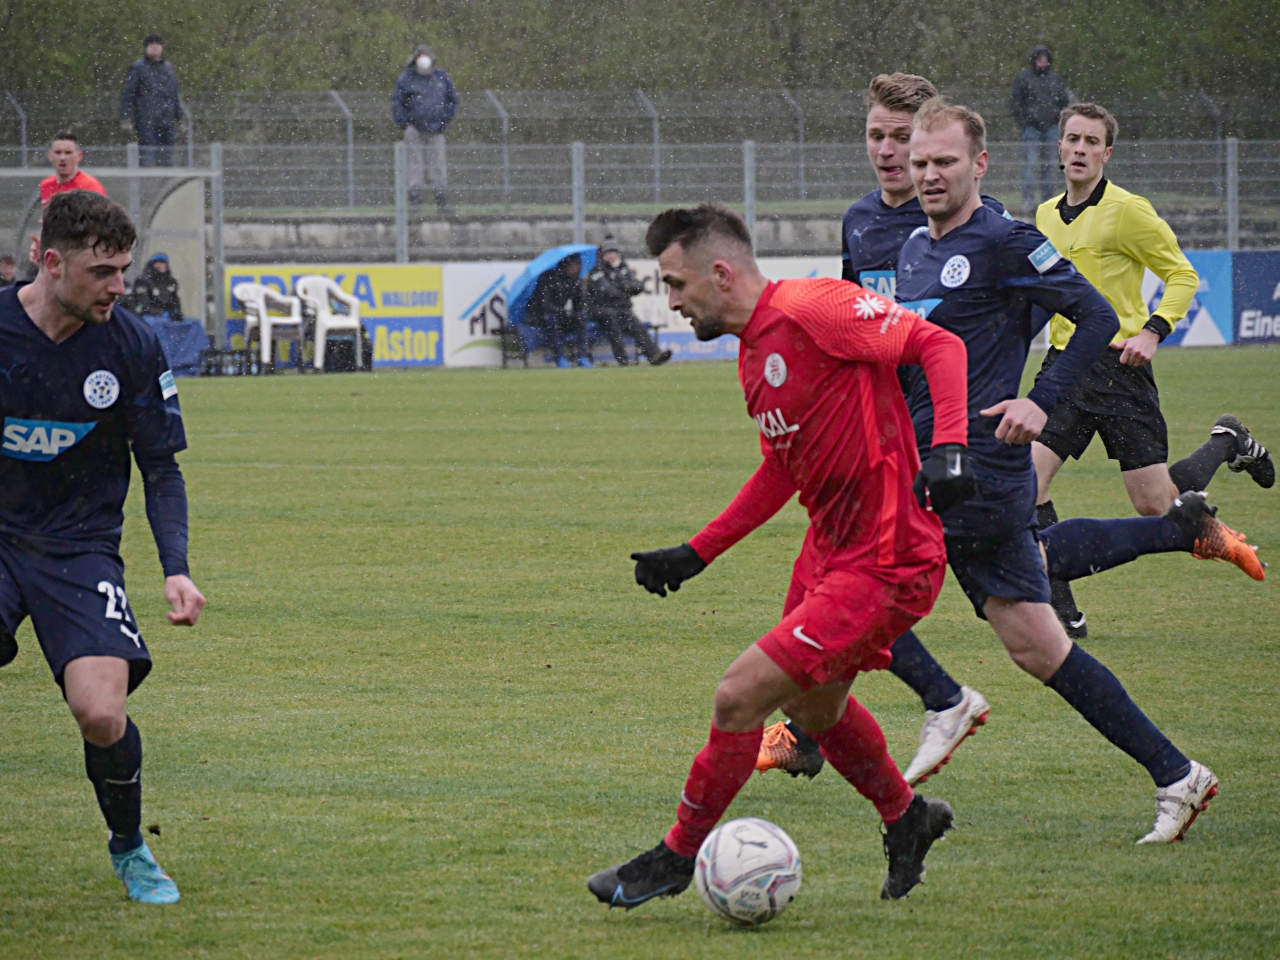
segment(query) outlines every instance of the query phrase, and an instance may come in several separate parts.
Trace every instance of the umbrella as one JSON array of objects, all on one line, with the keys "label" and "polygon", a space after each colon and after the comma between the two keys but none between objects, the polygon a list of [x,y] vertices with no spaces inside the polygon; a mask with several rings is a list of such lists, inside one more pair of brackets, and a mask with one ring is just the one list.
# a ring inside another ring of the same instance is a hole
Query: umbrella
[{"label": "umbrella", "polygon": [[512,282],[507,291],[508,320],[512,325],[523,322],[526,308],[538,280],[542,274],[554,268],[566,258],[575,254],[580,255],[582,266],[582,275],[594,267],[598,248],[589,244],[565,244],[545,250],[533,259],[519,276]]}]

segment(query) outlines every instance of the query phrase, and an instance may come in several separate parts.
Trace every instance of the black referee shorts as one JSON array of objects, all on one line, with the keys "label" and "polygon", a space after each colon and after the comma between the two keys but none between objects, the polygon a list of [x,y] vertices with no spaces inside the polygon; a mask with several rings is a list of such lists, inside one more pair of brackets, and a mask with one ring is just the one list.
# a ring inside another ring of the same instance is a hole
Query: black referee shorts
[{"label": "black referee shorts", "polygon": [[[1109,349],[1092,365],[1070,393],[1051,413],[1038,440],[1061,459],[1080,458],[1096,434],[1101,437],[1109,458],[1118,461],[1121,471],[1129,471],[1168,461],[1167,425],[1160,409],[1158,392],[1150,364],[1136,367],[1119,364],[1120,351]],[[1061,351],[1051,347],[1037,376],[1037,380],[1055,363]]]}]

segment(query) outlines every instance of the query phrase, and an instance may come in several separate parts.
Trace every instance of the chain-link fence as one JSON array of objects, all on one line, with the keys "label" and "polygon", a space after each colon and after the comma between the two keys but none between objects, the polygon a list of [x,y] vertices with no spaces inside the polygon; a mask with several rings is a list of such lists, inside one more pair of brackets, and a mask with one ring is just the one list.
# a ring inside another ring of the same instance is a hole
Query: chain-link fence
[{"label": "chain-link fence", "polygon": [[[665,206],[717,201],[773,216],[838,217],[848,203],[876,186],[861,142],[751,141],[750,156],[742,140],[678,144],[582,143],[582,163],[575,181],[574,144],[448,144],[449,198],[459,218],[566,217],[579,206],[589,214],[645,215]],[[1280,141],[1227,140],[1124,142],[1107,166],[1108,175],[1129,189],[1147,196],[1174,226],[1184,246],[1262,248],[1280,245]],[[289,144],[228,143],[221,146],[223,200],[226,216],[239,221],[392,219],[397,209],[394,144],[304,142]],[[982,189],[1022,215],[1031,213],[1020,209],[1021,142],[989,142],[991,163]],[[47,170],[32,166],[29,177],[0,179],[0,229],[9,234],[35,203],[35,186]],[[86,170],[128,166],[126,147],[86,145]],[[211,145],[193,145],[189,167],[211,167]]]},{"label": "chain-link fence", "polygon": [[[524,145],[574,142],[640,144],[726,142],[839,142],[858,139],[865,114],[862,90],[761,88],[692,90],[460,90],[460,110],[449,132],[452,143]],[[180,138],[185,143],[320,143],[344,145],[387,143],[398,136],[390,115],[390,91],[322,91],[214,92],[201,90],[184,85],[185,120]],[[1273,106],[1247,91],[1213,97],[1201,91],[1175,90],[1142,94],[1076,88],[1077,97],[1107,104],[1119,121],[1124,139],[1272,139],[1280,137],[1280,121]],[[0,101],[0,165],[39,165],[53,133],[70,128],[86,143],[107,144],[120,141],[118,92],[104,91],[89,97],[45,89],[37,91],[4,91]],[[953,100],[969,104],[985,116],[991,140],[1016,140],[1019,134],[1009,113],[1007,87],[957,87],[946,90]]]},{"label": "chain-link fence", "polygon": [[[851,200],[874,187],[861,136],[865,113],[860,90],[760,90],[461,91],[462,108],[448,135],[449,199],[459,216],[564,216],[581,204],[587,211],[642,215],[662,206],[716,200],[777,216],[837,216]],[[387,218],[396,210],[395,146],[400,135],[390,120],[390,91],[283,91],[273,93],[189,94],[175,161],[190,167],[209,167],[211,144],[221,143],[225,211],[231,218]],[[1242,116],[1275,117],[1245,96],[1216,101],[1196,92],[1171,92],[1140,97],[1100,96],[1118,115],[1122,133],[1107,173],[1120,183],[1151,198],[1188,246],[1276,246],[1280,233],[1280,140],[1226,137]],[[48,172],[45,153],[52,134],[69,126],[82,139],[86,169],[127,166],[128,154],[116,121],[118,102],[108,94],[66,102],[54,94],[22,95],[9,91],[0,100],[0,166]],[[949,91],[988,117],[991,164],[983,189],[1019,211],[1022,146],[1007,110],[1007,91],[1001,87]],[[0,181],[0,210],[24,211],[32,201],[18,179]],[[582,143],[581,166],[575,183],[574,143]],[[754,143],[748,163],[743,145]]]}]

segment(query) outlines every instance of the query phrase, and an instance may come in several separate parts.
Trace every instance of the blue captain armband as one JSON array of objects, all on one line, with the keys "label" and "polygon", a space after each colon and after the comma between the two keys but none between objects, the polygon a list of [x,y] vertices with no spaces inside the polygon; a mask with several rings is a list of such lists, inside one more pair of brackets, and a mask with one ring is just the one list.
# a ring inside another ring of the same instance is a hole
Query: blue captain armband
[{"label": "blue captain armband", "polygon": [[1039,274],[1043,275],[1062,260],[1062,256],[1050,241],[1046,240],[1029,255],[1028,259]]}]

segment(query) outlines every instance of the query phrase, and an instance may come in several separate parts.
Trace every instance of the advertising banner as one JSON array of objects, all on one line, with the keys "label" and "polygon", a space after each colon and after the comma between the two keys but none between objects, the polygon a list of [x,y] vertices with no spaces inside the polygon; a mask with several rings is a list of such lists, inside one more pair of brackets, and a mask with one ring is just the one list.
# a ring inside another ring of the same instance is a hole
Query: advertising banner
[{"label": "advertising banner", "polygon": [[[1192,250],[1185,253],[1199,276],[1199,286],[1186,315],[1163,342],[1161,348],[1178,345],[1197,346],[1222,345],[1233,343],[1232,315],[1232,255],[1228,250]],[[1143,294],[1149,312],[1154,312],[1163,294],[1164,283],[1148,270],[1144,277]]]},{"label": "advertising banner", "polygon": [[502,356],[500,338],[502,326],[507,320],[507,287],[523,270],[526,264],[522,261],[491,261],[487,262],[447,264],[443,266],[444,312],[444,364],[450,367],[496,367],[501,365]]},{"label": "advertising banner", "polygon": [[[524,261],[493,261],[489,262],[447,264],[443,266],[444,312],[444,363],[448,366],[499,366],[501,362],[500,328],[507,318],[507,290],[528,264]],[[735,359],[737,354],[737,338],[724,337],[708,342],[698,342],[685,318],[667,309],[667,290],[660,277],[656,260],[645,258],[626,261],[644,284],[644,291],[631,301],[638,320],[655,327],[659,347],[672,350],[674,359]],[[822,258],[766,258],[759,260],[763,273],[771,279],[822,276],[839,277],[841,260],[835,256]]]},{"label": "advertising banner", "polygon": [[[298,278],[308,275],[328,276],[359,301],[362,325],[373,343],[373,367],[412,366],[439,366],[443,364],[443,271],[440,265],[286,264],[276,265],[228,266],[225,275],[225,301],[229,306],[228,339],[233,341],[238,334],[242,342],[226,344],[233,348],[243,348],[243,308],[230,292],[242,281],[257,282],[285,294],[292,294]],[[289,345],[281,343],[276,347],[282,354],[276,366],[289,361]]]},{"label": "advertising banner", "polygon": [[1280,251],[1247,251],[1234,254],[1234,320],[1235,344],[1280,343]]}]

